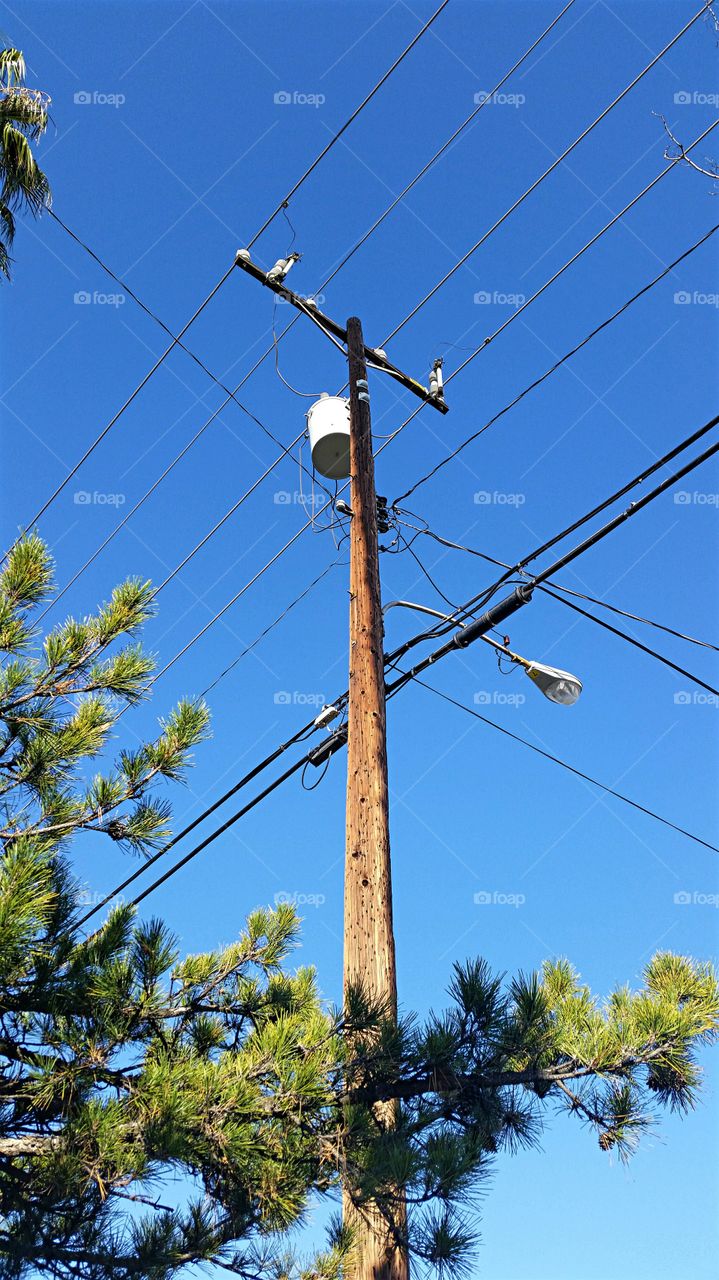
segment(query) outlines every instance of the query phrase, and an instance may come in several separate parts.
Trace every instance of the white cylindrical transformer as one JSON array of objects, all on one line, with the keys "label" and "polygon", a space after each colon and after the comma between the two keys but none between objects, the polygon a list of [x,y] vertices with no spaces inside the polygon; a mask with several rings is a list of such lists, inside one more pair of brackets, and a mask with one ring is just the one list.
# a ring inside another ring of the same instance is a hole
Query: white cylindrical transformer
[{"label": "white cylindrical transformer", "polygon": [[350,431],[349,402],[343,398],[323,393],[320,399],[313,404],[307,414],[308,429],[313,465],[316,471],[327,478],[335,480],[347,478],[350,474]]}]

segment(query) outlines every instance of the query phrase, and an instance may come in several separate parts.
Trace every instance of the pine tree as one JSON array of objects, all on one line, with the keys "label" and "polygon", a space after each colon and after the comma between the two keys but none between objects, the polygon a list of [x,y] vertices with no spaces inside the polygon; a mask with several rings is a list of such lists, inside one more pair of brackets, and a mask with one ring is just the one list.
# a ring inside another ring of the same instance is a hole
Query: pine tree
[{"label": "pine tree", "polygon": [[[75,925],[83,905],[71,863],[71,844],[91,831],[141,856],[167,837],[170,812],[154,792],[158,782],[181,779],[193,749],[208,734],[208,711],[198,701],[179,704],[151,743],[121,754],[113,768],[89,778],[86,768],[106,750],[118,713],[142,697],[153,667],[137,636],[153,605],[150,584],[130,580],[93,616],[54,627],[40,645],[31,613],[52,591],[52,562],[38,536],[19,539],[0,572],[0,796],[3,845],[0,861],[0,1276],[13,1280],[44,1273],[62,1280],[166,1280],[210,1261],[248,1280],[335,1280],[352,1274],[352,1240],[333,1224],[325,1253],[302,1263],[288,1238],[315,1199],[348,1190],[360,1211],[377,1208],[413,1255],[442,1275],[463,1274],[474,1256],[473,1204],[497,1153],[538,1143],[546,1111],[561,1108],[592,1127],[601,1149],[628,1158],[658,1105],[684,1110],[694,1105],[699,1084],[697,1052],[719,1030],[719,987],[711,967],[665,953],[653,957],[639,991],[621,990],[600,1003],[565,961],[545,965],[541,973],[505,980],[480,959],[455,968],[445,1012],[398,1025],[358,989],[339,1011],[326,1007],[312,969],[287,969],[299,926],[291,908],[253,912],[237,942],[214,952],[182,958],[167,926],[156,918],[138,923],[130,906],[119,904],[89,939]],[[399,1125],[385,1132],[373,1102],[399,1100]],[[408,1213],[397,1213],[397,1187],[402,1187]]]}]

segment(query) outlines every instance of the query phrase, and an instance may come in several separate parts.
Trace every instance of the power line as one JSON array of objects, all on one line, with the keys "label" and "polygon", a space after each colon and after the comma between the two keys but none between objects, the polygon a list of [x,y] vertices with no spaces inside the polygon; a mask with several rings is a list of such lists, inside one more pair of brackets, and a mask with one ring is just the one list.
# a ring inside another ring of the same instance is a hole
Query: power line
[{"label": "power line", "polygon": [[476,243],[470,248],[420,301],[405,318],[387,337],[382,345],[386,345],[426,304],[525,200],[606,117],[669,51],[711,5],[705,2],[698,11],[630,83],[595,119],[552,163]]},{"label": "power line", "polygon": [[[497,587],[513,573],[520,572],[526,564],[598,514],[703,436],[719,422],[718,416],[698,430],[629,482],[613,495],[532,554],[528,559],[515,566],[497,582]],[[313,523],[308,519],[272,558],[227,603],[154,677],[148,688],[184,655],[236,602],[299,538]],[[591,337],[609,324],[639,296],[644,293],[670,271],[670,266],[628,302],[588,336],[574,350],[578,350],[589,341]],[[527,388],[510,404],[493,417],[478,434],[508,410],[530,390],[545,378],[575,352],[569,352],[546,373]],[[718,223],[702,239],[685,251],[677,261],[681,261],[694,251],[719,229]],[[376,450],[376,457],[386,448],[415,414],[413,414]],[[325,503],[315,515],[320,516],[331,503]],[[414,491],[415,485],[403,497]],[[339,492],[345,492],[345,484]]]},{"label": "power line", "polygon": [[[224,823],[190,851],[177,863],[154,881],[142,892],[132,899],[128,905],[136,906],[176,873],[270,794],[286,781],[302,767],[307,759],[303,758],[296,762]],[[152,862],[146,862],[124,883],[127,884],[145,870]],[[116,891],[104,899],[103,906],[116,895]],[[76,927],[94,913],[95,908],[83,918]],[[196,821],[195,825],[206,815],[202,815]],[[159,856],[166,851],[161,850],[155,857]],[[224,800],[218,800],[217,805],[221,804]],[[239,789],[240,783],[235,790]]]},{"label": "power line", "polygon": [[[447,632],[453,623],[457,623],[459,615],[466,616],[478,597],[471,601],[455,613],[455,618],[448,618],[441,625],[417,634],[384,657],[385,668],[400,670],[398,678],[386,685],[386,697],[390,699],[412,682],[422,683],[419,678],[427,669],[456,648],[467,647],[467,628],[458,630],[439,650],[434,651],[408,671],[403,671],[396,665],[408,651],[419,643]],[[631,505],[537,576],[534,582],[526,585],[528,590],[540,585],[562,567],[576,559],[662,494],[678,480],[695,469],[710,457],[719,452],[718,442],[670,476],[641,499]],[[318,764],[324,762],[324,758],[343,745],[343,729],[334,734],[335,745],[327,747],[329,740],[325,740],[324,749],[318,757],[316,752],[309,752],[213,833],[133,900],[130,905],[136,905],[183,867],[194,857],[286,780],[309,762]],[[719,849],[641,805],[616,792],[611,791],[614,795],[680,833],[718,853]],[[314,720],[279,748],[277,753],[284,751],[287,745],[298,741],[318,727]],[[114,897],[129,881],[109,893],[100,905],[84,917],[82,923]],[[134,881],[167,850],[163,849],[153,856],[151,861],[138,869],[130,878]],[[571,771],[608,791],[602,784],[561,761],[555,760]],[[273,754],[257,766],[248,776],[253,778],[277,757]],[[346,691],[333,705],[339,708],[343,705],[347,697]],[[242,779],[227,795],[235,794],[247,781]],[[531,744],[525,743],[539,752],[553,758]],[[197,825],[207,815],[201,815],[193,825]],[[224,802],[222,797],[209,812]],[[510,737],[515,737],[508,730],[500,729]],[[625,492],[636,480],[623,488]],[[494,727],[502,728],[489,721]],[[178,835],[173,843],[182,837]]]},{"label": "power line", "polygon": [[[234,268],[233,263],[184,326],[103,430],[95,439],[61,483],[25,527],[33,527],[51,504],[101,442],[171,352],[228,278]],[[450,0],[443,0],[438,8],[394,62],[301,176],[270,216],[265,221],[247,246],[252,247],[305,181],[391,75],[448,4]],[[65,228],[105,269],[105,265],[69,228]],[[164,327],[168,328],[143,304],[139,304]],[[129,295],[139,302],[133,291],[128,290]],[[58,224],[65,226],[58,217]]]},{"label": "power line", "polygon": [[601,618],[551,590],[545,585],[540,585],[539,589],[566,607],[620,638],[680,674],[687,677],[691,681],[719,698],[719,689],[709,684],[693,673],[675,663],[665,656],[640,641],[625,631],[614,626]]},{"label": "power line", "polygon": [[552,21],[458,127],[385,209],[363,235],[342,258],[330,277],[326,279],[320,289],[323,289],[346,264],[424,176],[447,151],[472,122],[539,45],[551,32],[576,1],[569,0]]},{"label": "power line", "polygon": [[459,709],[525,747],[599,789],[694,842],[713,852],[719,853],[719,847],[707,841],[611,787],[517,734],[513,732],[423,680],[415,679],[418,685]]},{"label": "power line", "polygon": [[335,133],[329,141],[287,193],[248,244],[247,249],[251,248],[282,210],[286,209],[289,202],[310,175],[368,104],[422,37],[430,28],[448,4],[450,0],[442,0],[442,2],[424,25],[414,37],[339,129]]},{"label": "power line", "polygon": [[[225,407],[229,399],[233,399],[276,443],[280,443],[264,424],[237,399],[236,393],[263,361],[266,352],[232,392],[184,345],[175,339],[217,385],[226,392],[228,397],[203,425],[189,443],[175,458],[91,556],[86,561],[46,608],[42,618],[71,587],[157,488]],[[320,287],[324,288],[399,202],[411,187],[420,179],[474,118],[490,98],[490,93],[483,100],[412,180],[408,186],[346,255]],[[97,261],[100,265],[162,328],[172,336],[171,332],[161,319],[106,265],[100,257],[57,216],[53,215],[60,226]],[[570,0],[545,30],[498,83],[492,93],[496,92],[554,27],[575,1]],[[279,335],[282,339],[295,321],[296,317]],[[276,356],[278,340],[273,332],[273,346]],[[279,462],[297,441],[293,441],[288,450],[284,450]]]},{"label": "power line", "polygon": [[[655,628],[675,638],[719,653],[719,646],[686,634],[659,622],[620,608],[605,600],[569,588],[563,584],[553,582],[552,586],[556,590],[600,607],[633,621]],[[429,528],[417,530],[417,535],[425,534],[441,545],[451,549],[463,551],[497,567],[511,570],[512,566],[507,563],[471,547],[441,536]]]},{"label": "power line", "polygon": [[[496,582],[467,602],[443,623],[427,630],[419,638],[424,639],[443,634],[454,624],[462,625],[465,619],[472,616],[475,609],[486,603],[502,584],[549,548],[553,546],[628,492],[669,460],[677,455],[719,422],[719,415],[682,442],[645,472],[634,478],[588,513],[519,562],[509,571],[505,571]],[[526,590],[530,593],[642,510],[678,481],[719,452],[719,441],[692,459],[643,496],[635,501],[539,573],[526,585]],[[421,662],[405,679],[409,679],[432,664],[448,647],[444,647]],[[418,642],[418,638],[412,637],[394,655],[399,658]],[[457,636],[448,644],[451,649]]]},{"label": "power line", "polygon": [[[634,646],[661,663],[719,698],[719,690],[685,668],[677,664],[664,655],[643,643],[625,631],[612,625],[550,589],[546,584],[538,584],[538,589],[560,603]],[[407,548],[413,556],[424,574],[438,593],[456,612],[456,608],[440,590],[418,556],[407,542]],[[535,585],[531,576],[527,575],[525,584],[531,588]],[[457,549],[468,550],[466,547]]]},{"label": "power line", "polygon": [[[626,312],[630,307],[670,274],[673,270],[705,244],[719,229],[718,222],[704,235],[628,299],[619,308],[587,334],[584,338],[550,366],[544,373],[535,379],[477,430],[470,435],[395,500],[393,506],[404,501],[485,432],[580,351],[600,333]],[[416,409],[397,429],[394,435],[398,434],[418,415]],[[451,377],[456,376],[464,366],[460,366]]]},{"label": "power line", "polygon": [[179,341],[217,293],[234,269],[234,263],[223,275],[170,344],[160,356],[123,404],[87,449],[46,501],[24,527],[29,528],[35,525],[53,502],[110,431],[174,348],[178,345]]},{"label": "power line", "polygon": [[197,697],[199,699],[203,698],[227,675],[236,667],[243,658],[255,648],[257,644],[282,622],[287,615],[340,563],[339,555],[335,560],[331,561],[282,611],[272,622],[268,624],[252,642],[244,648],[238,656],[227,666],[218,675]]},{"label": "power line", "polygon": [[685,149],[683,154],[672,158],[667,166],[650,182],[621,210],[547,280],[531,297],[527,299],[476,349],[446,379],[447,383],[470,363],[554,283],[608,231],[614,226],[679,163],[716,127],[719,121],[715,121]]}]

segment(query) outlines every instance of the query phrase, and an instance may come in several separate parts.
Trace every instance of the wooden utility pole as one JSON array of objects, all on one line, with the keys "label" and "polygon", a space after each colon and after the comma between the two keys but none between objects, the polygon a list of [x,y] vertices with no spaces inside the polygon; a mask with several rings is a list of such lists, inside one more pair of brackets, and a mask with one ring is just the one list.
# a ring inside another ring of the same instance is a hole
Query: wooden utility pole
[{"label": "wooden utility pole", "polygon": [[[379,565],[376,498],[370,410],[362,328],[359,319],[352,317],[346,322],[349,369],[351,486],[349,683],[345,886],[344,895],[344,987],[362,985],[367,994],[385,999],[394,1017],[398,1014],[390,858],[383,633]],[[405,1251],[399,1250],[383,1216],[370,1207],[360,1216],[345,1195],[345,1216],[355,1230],[358,1260],[352,1271],[352,1280],[409,1280],[409,1267]],[[396,1111],[393,1104],[385,1104],[377,1116],[381,1123],[391,1126]]]}]

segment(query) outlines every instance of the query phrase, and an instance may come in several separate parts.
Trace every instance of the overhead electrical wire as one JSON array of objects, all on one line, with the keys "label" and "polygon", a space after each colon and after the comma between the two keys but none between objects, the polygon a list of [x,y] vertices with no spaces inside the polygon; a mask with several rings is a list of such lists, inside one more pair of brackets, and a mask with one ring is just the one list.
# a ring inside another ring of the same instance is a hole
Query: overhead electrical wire
[{"label": "overhead electrical wire", "polygon": [[[232,273],[235,266],[234,261],[170,344],[106,426],[98,435],[42,506],[26,524],[26,528],[34,526],[105,437],[164,361]],[[443,0],[428,20],[392,64],[308,167],[249,242],[248,247],[252,247],[300,188],[330,150],[349,127],[431,26],[450,1]],[[149,309],[140,304],[153,318],[157,319]],[[79,238],[72,235],[83,247],[88,248]],[[133,292],[129,291],[132,297],[137,300]]]},{"label": "overhead electrical wire", "polygon": [[[189,647],[196,642],[196,640],[200,638],[200,636],[205,634],[206,630],[225,613],[228,608],[238,599],[241,594],[243,594],[247,587],[245,587],[229,602],[228,603],[218,614],[216,614],[214,618],[208,623],[206,627],[201,630],[189,643],[185,648],[185,649],[180,652],[180,654],[176,655],[168,665],[160,672],[156,678],[159,678],[159,675],[163,674],[165,670],[166,670],[176,661],[178,657],[182,656],[182,653],[186,652]],[[265,572],[267,568],[269,568],[271,564],[275,563],[276,559],[280,556],[278,555],[284,554],[284,551],[288,549],[293,543],[299,535],[299,533],[303,532],[305,528],[309,527],[313,522],[312,521],[308,521],[298,532],[298,534],[293,538],[289,540],[276,556],[272,558],[272,560],[268,562],[260,572],[260,575],[256,575],[251,581],[253,582],[257,580],[257,576],[261,576],[261,573]],[[616,105],[616,104],[629,90],[629,88],[633,87],[634,84],[636,84],[638,79],[641,79],[641,76],[646,73],[646,72],[653,63],[652,63],[648,65],[650,66],[646,68],[645,67],[645,71],[641,73],[624,92],[620,95],[618,99],[614,100],[616,101],[608,107],[603,114],[605,114],[610,110],[612,105]],[[402,428],[407,423],[403,424],[402,423],[402,427],[398,428],[396,432],[392,433],[388,438],[384,445],[381,447],[386,447],[387,443],[388,445],[394,437]],[[676,41],[684,32],[687,28],[689,26],[691,25],[691,22],[686,25],[688,26],[682,29],[682,30],[667,47],[671,47],[671,44],[676,42]],[[590,129],[586,130],[585,131],[584,135],[580,135],[582,136],[586,136],[586,133],[590,131],[594,126],[593,125],[588,128]],[[662,276],[667,273],[667,272],[661,274],[661,276],[657,277],[657,280],[664,277]],[[191,558],[191,555],[195,553],[193,552],[194,553],[190,553],[190,557],[186,558],[186,560],[182,564],[187,563],[187,559]],[[595,120],[595,124],[599,122],[599,119],[603,118],[603,115],[602,117],[598,117],[596,121]],[[205,538],[202,543],[203,544],[198,544],[198,548],[196,549],[199,549],[199,545],[203,545],[206,540]],[[454,376],[460,371],[459,369],[455,371],[455,375],[451,375],[449,376]],[[328,504],[327,503],[323,509],[321,510],[325,510]],[[219,522],[223,523],[225,518],[227,518],[228,517],[223,517],[223,521]],[[611,321],[606,321],[605,324],[610,322]],[[572,144],[572,147],[577,144],[575,143],[576,144]],[[251,373],[254,371],[252,370],[249,372]],[[469,362],[467,361],[466,360],[465,364]],[[692,19],[693,22],[696,19]],[[309,315],[312,312],[308,312]],[[378,454],[380,451],[382,450],[378,450]],[[646,287],[652,287],[650,286],[652,285],[648,286]],[[460,368],[461,368],[465,366],[461,366]],[[668,170],[663,171],[667,172]],[[635,296],[639,296],[641,295],[637,295]],[[404,495],[402,496],[406,496],[408,495]],[[246,585],[250,585],[252,584],[248,584]],[[211,536],[211,533],[210,535],[207,536]],[[660,56],[662,55],[657,55]],[[662,176],[664,175],[659,175]],[[669,270],[668,268],[667,271]],[[616,313],[619,314],[621,313]],[[616,317],[611,317],[614,318]],[[403,324],[405,323],[404,321]],[[586,341],[589,339],[585,340]]]},{"label": "overhead electrical wire", "polygon": [[[553,580],[552,584],[553,590],[578,598],[612,612],[617,615],[659,630],[675,638],[719,653],[719,645],[691,636],[667,625],[621,608],[603,599],[570,588]],[[511,570],[511,565],[477,549],[441,536],[430,528],[418,529],[418,533],[428,536],[444,547],[465,552],[497,567]],[[528,582],[531,576],[527,575]]]},{"label": "overhead electrical wire", "polygon": [[[241,409],[245,412],[278,444],[280,443],[264,424],[251,413],[236,397],[236,393],[260,365],[265,357],[264,355],[258,360],[250,371],[239,383],[235,391],[231,391],[219,380],[212,374],[204,363],[198,360],[188,348],[181,344],[188,352],[218,385],[227,392],[228,400],[224,401],[208,420],[207,420],[188,444],[176,457],[163,472],[158,479],[125,516],[108,536],[103,543],[80,568],[73,577],[60,592],[53,599],[45,611],[46,614],[59,599],[78,579],[81,575],[97,557],[108,544],[119,530],[126,525],[134,514],[143,504],[152,493],[157,489],[159,485],[195,442],[204,432],[211,423],[225,407],[230,399],[235,399]],[[491,95],[487,95],[478,106],[455,132],[450,139],[435,155],[413,180],[410,185],[411,187],[429,169],[434,162],[459,134],[466,125],[475,117],[482,106],[484,106]],[[568,263],[530,299],[525,303],[525,307],[530,303],[554,281],[578,257],[590,246],[631,207],[629,204],[626,209],[619,214],[600,232]],[[503,85],[509,77],[526,58],[529,54],[553,28],[570,6],[568,4],[523,55],[505,75],[499,83]],[[372,230],[376,228],[387,214],[401,200],[401,195],[385,212],[371,230],[356,245],[345,257],[335,269],[332,274],[324,283],[320,288],[324,288],[331,278],[338,273],[341,268],[349,259],[356,250],[368,237]],[[73,233],[69,230],[61,220],[57,220],[79,244],[83,245],[87,250],[112,276],[112,278],[117,280],[121,283],[118,277],[108,269],[98,256]],[[142,303],[132,291],[129,291],[131,295],[145,311],[160,323],[165,331],[170,332],[165,324],[155,316],[153,312]],[[677,157],[675,161],[656,178],[632,203],[633,204],[655,184],[681,157]],[[274,349],[276,362],[277,360],[277,351],[278,339],[273,330],[273,346],[267,350]],[[314,322],[319,324],[316,318],[309,309],[305,312]],[[288,330],[294,322],[294,319],[285,329],[280,336],[280,340],[286,334]],[[288,450],[284,450],[277,462],[281,461],[287,454]],[[501,327],[504,328],[512,319],[516,318],[517,312]],[[491,338],[485,340],[484,346],[488,344],[497,334],[493,334]],[[690,147],[684,150],[689,150],[697,143],[693,143]],[[293,441],[293,444],[288,447],[290,451],[296,441]],[[281,377],[278,365],[277,367],[277,373]],[[403,321],[399,327],[403,327],[405,321]],[[321,323],[318,327],[322,328]],[[495,88],[492,92],[496,92]],[[697,142],[701,140],[697,138]],[[501,329],[496,332],[501,332]]]},{"label": "overhead electrical wire", "polygon": [[23,527],[29,528],[35,525],[93,452],[107,435],[171,352],[178,344],[180,339],[188,330],[234,271],[234,263],[223,275],[170,344],[155,362],[151,368],[113,416],[108,423],[95,438],[50,496]]},{"label": "overhead electrical wire", "polygon": [[507,219],[607,116],[630,92],[666,55],[700,17],[710,8],[711,0],[708,0],[665,46],[621,92],[574,140],[531,185],[493,225],[452,267],[433,287],[391,333],[387,337],[382,345],[385,346],[427,303]]},{"label": "overhead electrical wire", "polygon": [[[719,441],[667,478],[659,485],[613,518],[539,574],[530,586],[538,586],[567,564],[572,562],[661,495],[679,480],[719,452]],[[436,627],[420,632],[385,656],[385,668],[399,670],[397,679],[386,685],[386,697],[390,699],[412,682],[420,683],[418,677],[454,648],[451,642],[442,646],[440,651],[433,652],[406,672],[399,669],[397,665],[404,655],[419,643],[446,633],[475,603],[470,601]],[[141,894],[132,900],[131,905],[136,905],[179,870],[292,775],[312,760],[312,753],[307,753],[258,795],[154,882]],[[291,745],[312,733],[318,726],[313,720],[257,766],[209,809],[195,820],[189,831],[245,785],[247,780],[254,778]],[[624,796],[562,761],[556,760],[575,774],[608,791],[620,799],[707,848],[719,853],[719,848]],[[183,832],[132,874],[130,878],[114,889],[77,924],[84,923],[98,910],[116,897],[128,883],[135,881],[187,832]],[[348,695],[346,691],[332,705],[339,708],[345,705]],[[628,482],[619,492],[623,494],[638,480]],[[596,510],[602,509],[614,499],[610,498]],[[553,545],[562,535],[557,535],[548,545]],[[575,529],[584,522],[579,520],[571,527]],[[681,450],[685,442],[680,442],[675,452]]]},{"label": "overhead electrical wire", "polygon": [[719,698],[719,689],[711,685],[693,673],[675,663],[669,658],[643,643],[622,629],[614,626],[608,622],[552,590],[545,584],[539,584],[539,589],[561,604],[625,641],[681,675],[685,676],[693,683]]},{"label": "overhead electrical wire", "polygon": [[297,595],[293,599],[263,630],[251,643],[244,648],[238,656],[219,673],[217,677],[196,696],[198,700],[204,698],[223,679],[235,668],[244,657],[254,649],[259,642],[284,620],[287,615],[341,562],[341,557],[337,556]]},{"label": "overhead electrical wire", "polygon": [[[454,459],[467,447],[524,399],[530,393],[538,387],[612,323],[619,318],[636,302],[645,295],[709,240],[719,229],[718,222],[666,267],[622,304],[618,309],[593,329],[578,343],[557,360],[481,426],[394,500],[394,504],[401,503]],[[395,435],[399,434],[418,414],[416,409],[395,431]],[[450,377],[456,376],[463,370],[461,365]]]},{"label": "overhead electrical wire", "polygon": [[[524,567],[628,492],[664,464],[667,458],[675,457],[719,422],[719,417],[715,417],[711,422],[681,442],[668,454],[596,507],[589,513],[531,553],[509,571],[505,571],[495,583],[483,590],[440,623],[422,633],[419,639],[423,640],[445,634],[455,625],[462,626],[478,607],[486,605],[499,588]],[[544,569],[537,573],[524,585],[531,591],[548,581],[558,572],[605,538],[622,524],[631,519],[673,485],[719,452],[719,442],[715,442],[641,497],[636,500]],[[418,642],[418,637],[411,637],[394,655],[398,660]],[[414,673],[422,671],[437,659],[432,654],[404,678],[413,678]]]},{"label": "overhead electrical wire", "polygon": [[[475,437],[507,412],[531,390],[543,381],[562,364],[585,345],[597,334],[625,311],[630,304],[644,294],[669,273],[673,266],[684,260],[708,240],[719,228],[718,224],[703,237],[688,249],[671,265],[646,285],[611,316],[594,329],[587,337],[526,388],[509,404],[492,417],[479,432],[475,433]],[[165,666],[151,681],[151,685],[183,656],[236,602],[302,535],[313,523],[309,518],[266,563]],[[699,439],[716,425],[719,418],[715,418],[673,449],[659,461],[653,464],[621,490],[557,537],[558,541],[622,496],[634,485],[649,477],[656,470]],[[412,414],[375,452],[377,458],[416,414]],[[331,504],[326,502],[315,515],[320,516]],[[512,567],[511,573],[521,572],[523,565]],[[533,554],[538,555],[549,547],[544,547]],[[338,492],[342,493],[347,488],[346,484]],[[402,498],[414,491],[415,485]],[[508,574],[498,582],[506,581]],[[396,499],[394,505],[403,499]]]},{"label": "overhead electrical wire", "polygon": [[[552,365],[547,371],[526,388],[506,406],[496,414],[476,432],[469,437],[394,501],[399,503],[409,496],[466,447],[520,401],[529,391],[533,390],[599,333],[623,313],[630,306],[664,278],[681,262],[709,239],[719,228],[718,223],[704,236],[637,292],[615,312],[587,335],[583,340]],[[59,600],[73,585],[157,488],[162,481],[193,445],[226,406],[230,398],[235,399],[234,393],[230,393],[227,400],[223,402],[206,421],[157,479],[118,523],[101,544],[54,597],[40,616],[39,622]],[[303,437],[304,432],[300,432],[277,457],[260,479],[264,479],[266,475],[288,456],[293,457],[291,451]],[[239,503],[235,504],[208,536],[208,539],[241,504],[256,486],[252,487]],[[241,408],[277,443],[276,438],[241,402],[237,401]],[[419,408],[399,427],[387,437],[387,443],[403,429],[419,411]],[[463,369],[473,357],[471,356],[446,379],[447,383]],[[204,539],[183,563],[184,565],[207,539]],[[241,380],[236,390],[240,388],[250,375]],[[483,348],[479,346],[474,353],[475,355]],[[327,488],[319,482],[324,491],[328,493]],[[317,514],[327,509],[329,502]],[[310,310],[307,315],[314,319]],[[487,339],[482,346],[491,340]]]},{"label": "overhead electrical wire", "polygon": [[[719,698],[719,689],[708,683],[694,673],[676,663],[656,650],[644,644],[626,631],[612,625],[596,615],[582,608],[563,596],[558,594],[545,583],[537,584],[538,589],[558,602],[612,633],[674,671],[684,676],[693,683]],[[440,589],[413,548],[407,543],[407,547],[423,573],[440,597],[456,611],[456,607]],[[531,588],[536,584],[530,575],[524,575],[521,581]]]},{"label": "overhead electrical wire", "polygon": [[290,201],[311,174],[359,115],[383,86],[413,48],[433,24],[447,6],[450,0],[442,0],[442,2],[426,22],[340,128],[336,132],[279,203],[246,246],[250,250],[282,210],[286,209]]},{"label": "overhead electrical wire", "polygon": [[583,780],[681,835],[711,851],[719,853],[719,847],[678,825],[646,806],[634,800],[560,758],[485,716],[479,712],[421,679],[415,679],[418,685],[511,739]]}]

